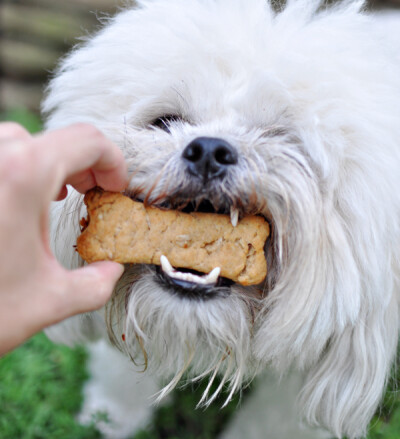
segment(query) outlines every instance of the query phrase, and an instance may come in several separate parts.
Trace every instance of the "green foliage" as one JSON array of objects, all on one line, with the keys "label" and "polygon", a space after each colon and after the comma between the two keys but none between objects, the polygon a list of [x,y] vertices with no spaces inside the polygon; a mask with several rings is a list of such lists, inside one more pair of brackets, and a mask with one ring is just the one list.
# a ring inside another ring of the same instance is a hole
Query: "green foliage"
[{"label": "green foliage", "polygon": [[86,356],[83,349],[72,349],[53,345],[43,334],[39,334],[0,360],[0,438],[5,439],[14,439],[18,438],[31,439],[94,439],[100,436],[93,427],[84,428],[75,422],[74,416],[78,412],[81,400],[81,387],[86,377],[84,365]]},{"label": "green foliage", "polygon": [[400,381],[400,369],[394,368],[390,382],[382,403],[379,410],[370,425],[370,431],[368,435],[368,439],[399,439],[400,435],[400,394],[398,388],[398,384]]},{"label": "green foliage", "polygon": [[[85,427],[78,425],[75,419],[82,402],[81,390],[86,377],[85,366],[86,354],[83,348],[74,349],[53,345],[43,334],[39,334],[11,353],[0,359],[0,439],[99,439],[100,435],[93,426]],[[213,439],[220,433],[239,404],[239,396],[223,410],[224,395],[222,396],[206,410],[195,408],[205,388],[205,383],[201,383],[197,386],[192,386],[174,392],[167,403],[157,409],[152,423],[146,428],[137,433],[133,439]],[[393,380],[393,384],[386,394],[381,410],[372,423],[368,439],[400,439],[400,400],[398,392],[392,389],[397,380]],[[246,391],[241,403],[247,396]]]},{"label": "green foliage", "polygon": [[[224,393],[217,398],[208,409],[195,408],[206,387],[208,382],[204,381],[195,386],[191,385],[182,389],[178,389],[171,395],[170,400],[166,405],[159,408],[156,412],[152,424],[145,430],[143,430],[135,435],[133,439],[156,439],[160,438],[177,439],[215,439],[221,431],[240,403],[246,396],[248,392],[245,391],[241,401],[238,395],[225,407],[221,409],[228,394]],[[212,387],[210,394],[215,391],[219,383],[215,383]]]},{"label": "green foliage", "polygon": [[34,133],[39,132],[42,128],[42,123],[38,115],[34,113],[24,109],[14,109],[1,113],[0,114],[0,121],[14,121],[20,124],[26,128],[29,132]]}]

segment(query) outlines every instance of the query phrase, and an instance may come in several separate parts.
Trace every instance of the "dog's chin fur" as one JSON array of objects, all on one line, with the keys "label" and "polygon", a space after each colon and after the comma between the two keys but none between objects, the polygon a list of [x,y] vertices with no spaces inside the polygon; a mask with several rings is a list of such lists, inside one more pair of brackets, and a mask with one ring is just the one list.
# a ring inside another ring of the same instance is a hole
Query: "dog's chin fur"
[{"label": "dog's chin fur", "polygon": [[[307,373],[299,404],[308,422],[326,427],[337,436],[362,437],[381,398],[395,357],[398,333],[398,303],[400,264],[400,63],[382,35],[373,33],[374,18],[360,12],[363,3],[351,2],[325,9],[315,1],[291,2],[278,14],[263,0],[156,0],[140,2],[140,9],[123,11],[95,36],[65,59],[50,85],[44,105],[48,128],[52,129],[75,122],[91,122],[121,147],[132,175],[128,193],[151,203],[209,199],[217,209],[236,205],[244,211],[263,215],[271,222],[272,236],[266,250],[269,269],[267,281],[257,289],[234,285],[229,293],[206,300],[190,300],[159,284],[153,268],[128,268],[105,312],[111,339],[137,362],[171,380],[161,393],[161,397],[175,386],[186,369],[195,378],[220,373],[233,392],[268,365],[283,373],[294,367]],[[221,137],[234,145],[239,154],[238,164],[230,169],[223,182],[213,182],[203,188],[186,173],[181,158],[182,150],[190,141],[199,136]],[[83,215],[81,196],[72,191],[66,202],[53,208],[53,242],[56,255],[68,268],[80,265],[72,246],[79,231],[78,218]],[[90,336],[73,324],[50,330],[58,341],[70,342]],[[150,124],[162,115],[179,115],[179,121],[172,121],[167,131]],[[202,403],[210,402],[215,394],[205,394]]]},{"label": "dog's chin fur", "polygon": [[239,386],[255,372],[254,367],[250,367],[252,363],[251,347],[251,317],[247,306],[241,295],[233,292],[229,297],[207,301],[201,300],[183,299],[177,296],[173,297],[155,282],[153,274],[145,274],[136,281],[127,293],[123,292],[123,297],[129,296],[125,326],[125,343],[119,343],[122,350],[126,351],[135,358],[144,358],[147,366],[160,377],[172,378],[169,384],[163,388],[159,396],[160,399],[173,388],[188,369],[191,376],[196,380],[209,375],[214,377],[219,372],[223,377],[219,389],[212,395],[205,393],[202,402],[209,404],[221,389],[225,382],[229,381],[231,392],[238,390]]}]

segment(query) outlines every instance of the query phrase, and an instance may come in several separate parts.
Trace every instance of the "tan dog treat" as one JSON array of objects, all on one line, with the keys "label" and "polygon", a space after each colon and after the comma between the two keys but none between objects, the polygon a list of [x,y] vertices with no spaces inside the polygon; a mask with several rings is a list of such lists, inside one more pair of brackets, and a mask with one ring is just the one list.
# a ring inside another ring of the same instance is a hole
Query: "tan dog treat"
[{"label": "tan dog treat", "polygon": [[268,223],[261,216],[245,216],[234,228],[228,215],[195,212],[189,214],[174,210],[164,210],[154,207],[145,207],[143,203],[137,202],[122,194],[93,189],[84,196],[88,214],[87,226],[77,240],[77,250],[83,259],[88,262],[111,260],[122,263],[152,264],[161,265],[160,256],[165,255],[173,267],[193,269],[207,274],[216,267],[221,267],[221,275],[243,285],[251,285],[260,283],[266,278],[267,268],[264,252],[264,246],[269,233]]}]

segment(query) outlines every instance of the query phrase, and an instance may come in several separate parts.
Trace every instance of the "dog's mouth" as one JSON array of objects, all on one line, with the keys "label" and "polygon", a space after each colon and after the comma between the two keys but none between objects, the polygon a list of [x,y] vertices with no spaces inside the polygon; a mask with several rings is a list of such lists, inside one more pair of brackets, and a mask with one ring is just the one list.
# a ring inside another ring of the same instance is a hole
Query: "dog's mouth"
[{"label": "dog's mouth", "polygon": [[204,274],[191,269],[178,268],[174,269],[170,264],[167,258],[164,255],[161,259],[161,266],[156,266],[157,277],[159,282],[171,292],[180,296],[192,299],[209,299],[217,297],[222,297],[228,295],[230,291],[230,287],[234,282],[226,278],[220,276],[220,267],[216,267],[209,274]]},{"label": "dog's mouth", "polygon": [[[166,286],[175,294],[179,294],[186,297],[193,298],[209,299],[211,298],[225,296],[229,294],[230,288],[234,282],[224,277],[220,276],[221,267],[215,267],[208,273],[204,274],[192,269],[178,268],[173,268],[166,257],[164,255],[161,259],[161,267],[157,267],[157,272],[161,281]],[[185,202],[181,201],[175,204],[175,208],[185,213],[199,212],[206,213],[221,214],[225,215],[229,213],[226,207],[215,208],[211,201],[206,198],[197,203],[193,201]],[[240,215],[239,209],[232,207],[229,210],[232,226],[236,227],[238,223]],[[166,209],[170,208],[171,204],[167,201],[158,206]]]},{"label": "dog's mouth", "polygon": [[[167,289],[171,294],[190,299],[200,299],[205,300],[218,297],[227,297],[231,292],[231,287],[237,283],[220,275],[221,271],[221,267],[215,267],[208,273],[202,273],[192,269],[173,267],[166,256],[161,256],[161,266],[153,266],[157,282],[161,284],[163,288]],[[171,197],[164,197],[161,199],[151,200],[138,194],[130,193],[130,197],[145,204],[165,210],[177,210],[186,213],[192,213],[196,212],[229,215],[232,226],[236,227],[241,218],[247,214],[256,214],[260,215],[260,212],[255,212],[254,208],[245,209],[242,202],[216,202],[206,198],[195,199],[182,197],[182,195]],[[249,295],[255,297],[254,288],[249,288]],[[240,289],[246,291],[245,286]]]}]

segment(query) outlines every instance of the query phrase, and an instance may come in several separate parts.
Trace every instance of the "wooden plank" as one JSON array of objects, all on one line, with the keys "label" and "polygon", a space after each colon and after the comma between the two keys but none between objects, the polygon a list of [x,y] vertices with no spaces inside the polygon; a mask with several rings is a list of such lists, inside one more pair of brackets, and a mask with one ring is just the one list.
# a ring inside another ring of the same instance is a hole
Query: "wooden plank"
[{"label": "wooden plank", "polygon": [[48,10],[55,10],[60,12],[64,11],[83,12],[100,12],[115,13],[118,8],[127,5],[133,5],[135,2],[131,0],[59,0],[4,0],[9,3],[25,5],[30,4],[40,8],[44,8]]},{"label": "wooden plank", "polygon": [[3,74],[10,77],[31,78],[45,78],[48,74],[56,65],[60,55],[59,51],[44,47],[41,47],[33,43],[10,40],[3,38],[1,46],[2,70]]},{"label": "wooden plank", "polygon": [[100,25],[97,16],[102,17],[102,12],[111,13],[117,11],[117,6],[126,3],[126,0],[0,0],[0,23],[1,27],[0,54],[1,63],[0,72],[0,106],[3,110],[18,107],[22,107],[38,111],[42,95],[42,87],[47,81],[49,71],[53,70],[60,56],[68,50],[78,37],[86,34]]},{"label": "wooden plank", "polygon": [[2,9],[2,21],[3,35],[8,36],[19,36],[22,40],[26,35],[30,40],[36,39],[43,43],[54,46],[65,48],[71,45],[75,42],[77,37],[85,33],[84,28],[88,29],[93,28],[95,20],[84,16],[80,17],[73,15],[60,14],[53,11],[42,10],[31,5],[5,4]]},{"label": "wooden plank", "polygon": [[23,108],[31,110],[35,112],[39,112],[41,102],[43,95],[43,86],[39,83],[25,83],[3,79],[0,82],[0,110],[3,111],[8,109]]}]

